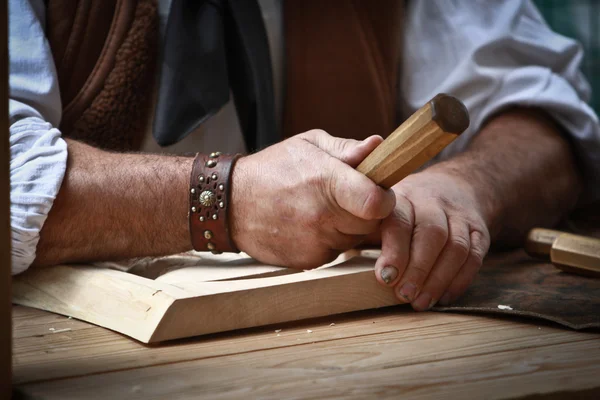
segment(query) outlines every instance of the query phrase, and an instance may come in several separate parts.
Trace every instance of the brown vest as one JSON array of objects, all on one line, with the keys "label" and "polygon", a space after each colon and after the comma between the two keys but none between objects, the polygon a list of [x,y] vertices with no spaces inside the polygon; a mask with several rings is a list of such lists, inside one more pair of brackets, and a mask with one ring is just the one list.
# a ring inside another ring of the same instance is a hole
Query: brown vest
[{"label": "brown vest", "polygon": [[[288,0],[284,4],[284,18],[286,49],[286,93],[284,109],[284,135],[289,136],[314,128],[323,129],[336,136],[361,139],[372,134],[386,136],[394,129],[396,122],[397,75],[403,0],[304,0],[300,1]],[[158,39],[158,22],[156,0],[49,0],[47,14],[48,37],[56,65],[63,104],[63,117],[60,127],[64,135],[103,148],[117,150],[139,150],[150,117]]]},{"label": "brown vest", "polygon": [[151,105],[158,38],[158,18],[155,0],[49,0],[47,11],[47,35],[53,54],[57,71],[63,107],[63,113],[60,128],[65,136],[86,142],[101,148],[116,150],[135,150],[140,148],[145,132]]}]

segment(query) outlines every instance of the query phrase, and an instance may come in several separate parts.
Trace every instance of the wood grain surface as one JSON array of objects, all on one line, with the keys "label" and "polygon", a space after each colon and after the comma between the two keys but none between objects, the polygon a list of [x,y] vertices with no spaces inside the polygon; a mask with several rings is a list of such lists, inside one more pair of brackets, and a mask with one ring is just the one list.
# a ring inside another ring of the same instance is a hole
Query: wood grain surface
[{"label": "wood grain surface", "polygon": [[105,329],[44,312],[15,306],[15,380],[20,392],[37,399],[110,399],[277,398],[438,398],[457,399],[474,398],[501,399],[567,392],[571,397],[579,393],[591,398],[600,394],[600,335],[596,332],[573,332],[552,325],[476,316],[412,312],[406,305],[374,310],[189,339],[158,346],[146,346]]}]

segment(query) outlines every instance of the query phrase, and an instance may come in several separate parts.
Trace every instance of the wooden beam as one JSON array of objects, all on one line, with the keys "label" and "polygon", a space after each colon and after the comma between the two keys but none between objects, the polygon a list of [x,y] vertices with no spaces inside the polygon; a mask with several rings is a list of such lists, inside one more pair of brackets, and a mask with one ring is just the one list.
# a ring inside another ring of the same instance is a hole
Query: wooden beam
[{"label": "wooden beam", "polygon": [[3,398],[9,398],[11,389],[11,299],[11,262],[10,219],[10,200],[9,167],[10,159],[8,133],[9,128],[8,119],[8,39],[7,2],[3,0],[0,4],[0,131],[5,133],[0,135],[0,257],[0,392]]}]

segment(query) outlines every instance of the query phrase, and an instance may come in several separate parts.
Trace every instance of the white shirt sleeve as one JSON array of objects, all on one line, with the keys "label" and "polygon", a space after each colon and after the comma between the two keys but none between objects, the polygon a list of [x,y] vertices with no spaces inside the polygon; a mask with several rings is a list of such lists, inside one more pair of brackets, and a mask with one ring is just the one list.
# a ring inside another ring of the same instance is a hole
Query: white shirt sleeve
[{"label": "white shirt sleeve", "polygon": [[470,111],[471,127],[441,153],[441,158],[463,151],[488,118],[499,111],[513,105],[543,108],[561,124],[571,138],[576,157],[582,168],[586,182],[584,201],[600,200],[600,127],[597,116],[587,103],[590,96],[590,88],[579,69],[583,51],[576,41],[553,32],[545,23],[539,12],[529,0],[496,1],[426,0],[408,1],[400,84],[401,114],[409,115],[439,92],[451,94],[462,100]]},{"label": "white shirt sleeve", "polygon": [[10,164],[11,193],[12,273],[17,274],[27,269],[35,259],[39,234],[61,185],[66,170],[67,148],[59,130],[53,127],[58,126],[61,116],[61,101],[53,59],[44,31],[45,11],[43,0],[9,0],[9,81],[10,91],[9,106],[10,134],[9,138],[11,155]]}]

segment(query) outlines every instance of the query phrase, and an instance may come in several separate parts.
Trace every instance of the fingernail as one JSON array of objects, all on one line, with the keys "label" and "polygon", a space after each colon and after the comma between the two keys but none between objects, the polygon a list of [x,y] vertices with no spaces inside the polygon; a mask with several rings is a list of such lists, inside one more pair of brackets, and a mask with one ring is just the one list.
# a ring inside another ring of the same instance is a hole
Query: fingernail
[{"label": "fingernail", "polygon": [[386,284],[390,284],[392,282],[396,279],[398,275],[398,271],[396,267],[389,265],[391,266],[386,266],[381,270],[380,274],[381,278]]},{"label": "fingernail", "polygon": [[429,304],[428,309],[430,309],[438,302],[433,298],[432,298]]},{"label": "fingernail", "polygon": [[443,296],[440,298],[439,303],[441,305],[446,306],[450,304],[451,302],[451,296],[450,292],[445,292]]},{"label": "fingernail", "polygon": [[401,288],[398,293],[399,297],[400,296],[409,302],[412,302],[416,293],[417,288],[415,284],[409,283],[405,283]]},{"label": "fingernail", "polygon": [[432,299],[431,295],[427,293],[423,293],[418,296],[418,297],[412,304],[413,308],[418,311],[423,311],[427,310],[431,307],[433,302]]}]

